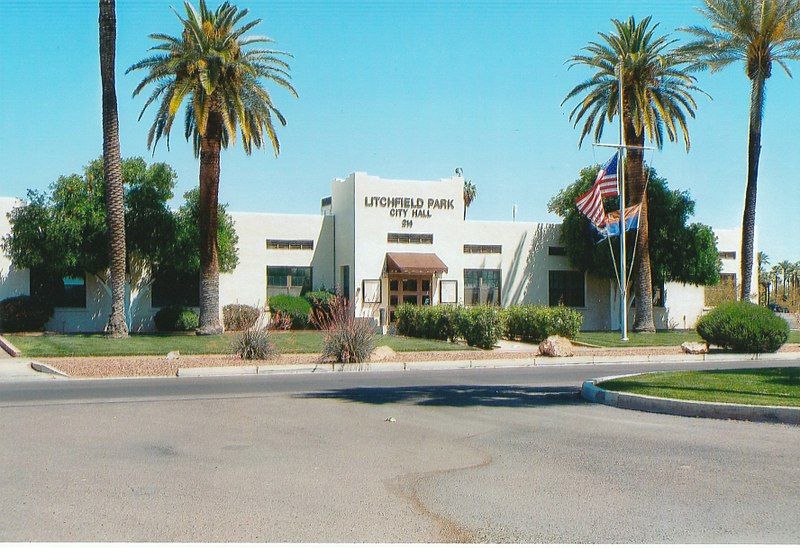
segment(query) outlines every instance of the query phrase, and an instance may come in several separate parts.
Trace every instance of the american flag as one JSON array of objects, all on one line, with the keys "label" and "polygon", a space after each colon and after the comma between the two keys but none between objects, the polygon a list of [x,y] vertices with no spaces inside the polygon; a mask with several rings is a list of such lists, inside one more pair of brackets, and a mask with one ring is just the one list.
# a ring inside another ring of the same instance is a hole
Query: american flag
[{"label": "american flag", "polygon": [[598,173],[597,177],[594,184],[600,188],[600,192],[603,199],[617,196],[619,195],[618,184],[618,152],[608,161]]},{"label": "american flag", "polygon": [[595,226],[599,226],[604,221],[605,215],[602,198],[599,185],[596,182],[588,191],[580,196],[576,201],[577,209],[589,219]]}]

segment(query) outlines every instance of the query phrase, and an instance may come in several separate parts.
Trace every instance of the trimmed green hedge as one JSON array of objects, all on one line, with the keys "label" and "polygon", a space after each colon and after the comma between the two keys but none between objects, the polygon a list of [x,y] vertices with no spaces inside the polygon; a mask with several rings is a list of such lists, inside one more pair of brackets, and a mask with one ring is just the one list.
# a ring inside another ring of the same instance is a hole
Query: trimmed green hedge
[{"label": "trimmed green hedge", "polygon": [[738,352],[749,353],[775,353],[789,338],[789,327],[787,322],[765,307],[742,301],[723,303],[716,307],[698,320],[696,328],[699,335],[709,343]]},{"label": "trimmed green hedge", "polygon": [[291,318],[291,325],[292,329],[305,329],[309,327],[310,323],[310,315],[312,307],[308,300],[302,297],[289,295],[274,295],[269,298],[268,306],[271,313],[278,313],[283,316],[287,316]]},{"label": "trimmed green hedge", "polygon": [[398,333],[408,336],[427,339],[455,341],[459,334],[457,324],[460,308],[450,305],[426,306],[419,306],[407,304],[402,304],[395,311]]},{"label": "trimmed green hedge", "polygon": [[398,333],[407,336],[430,339],[455,341],[459,337],[464,338],[469,345],[489,349],[496,344],[502,333],[502,318],[498,307],[482,306],[467,308],[448,305],[428,306],[418,306],[405,304],[400,306],[395,310],[396,324]]},{"label": "trimmed green hedge", "polygon": [[170,306],[161,309],[154,315],[154,321],[157,331],[164,332],[168,332],[187,331],[196,329],[199,324],[199,318],[197,313],[190,309],[179,306]]},{"label": "trimmed green hedge", "polygon": [[535,305],[521,305],[519,306],[511,306],[504,310],[505,322],[505,334],[510,339],[519,339],[523,341],[538,343],[552,335],[559,335],[571,339],[576,339],[583,321],[583,315],[579,312],[570,308],[561,306],[555,307],[550,307]]}]

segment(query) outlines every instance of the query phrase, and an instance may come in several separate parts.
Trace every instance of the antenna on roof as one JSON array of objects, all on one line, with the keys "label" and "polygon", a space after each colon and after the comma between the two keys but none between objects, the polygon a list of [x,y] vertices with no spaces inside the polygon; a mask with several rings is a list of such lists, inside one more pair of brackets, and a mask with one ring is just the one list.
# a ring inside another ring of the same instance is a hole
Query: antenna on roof
[{"label": "antenna on roof", "polygon": [[513,204],[512,209],[512,222],[515,222],[516,220],[517,208],[517,204]]},{"label": "antenna on roof", "polygon": [[455,167],[455,173],[458,177],[459,176],[463,177],[463,170],[461,167],[457,167],[456,169]]}]

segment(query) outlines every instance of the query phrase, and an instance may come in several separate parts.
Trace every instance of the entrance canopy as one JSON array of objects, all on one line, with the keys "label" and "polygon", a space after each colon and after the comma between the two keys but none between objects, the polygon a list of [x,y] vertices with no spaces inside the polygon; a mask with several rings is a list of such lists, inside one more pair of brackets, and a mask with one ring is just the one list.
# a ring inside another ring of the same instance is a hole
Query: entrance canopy
[{"label": "entrance canopy", "polygon": [[402,252],[391,252],[386,254],[386,264],[387,272],[392,274],[397,273],[403,274],[430,275],[443,273],[447,273],[448,269],[447,265],[434,253]]}]

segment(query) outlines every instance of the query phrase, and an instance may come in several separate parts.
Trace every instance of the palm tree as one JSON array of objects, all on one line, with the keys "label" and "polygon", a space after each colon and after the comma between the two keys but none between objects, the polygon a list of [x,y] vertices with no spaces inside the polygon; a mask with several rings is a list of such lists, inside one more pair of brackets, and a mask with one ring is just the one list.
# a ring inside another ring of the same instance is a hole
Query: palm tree
[{"label": "palm tree", "polygon": [[467,210],[473,202],[477,196],[477,191],[476,187],[471,180],[465,180],[463,188],[464,210],[463,218],[466,219]]},{"label": "palm tree", "polygon": [[[757,268],[759,284],[765,288],[765,304],[769,304],[769,283],[765,284],[763,280],[768,280],[768,276],[764,271],[765,267],[770,264],[770,260],[768,255],[762,251],[757,252]],[[759,299],[760,302],[760,296]]]},{"label": "palm tree", "polygon": [[748,153],[748,164],[742,226],[740,299],[750,299],[756,213],[757,185],[763,116],[764,112],[766,80],[772,75],[773,63],[777,64],[791,77],[787,62],[800,59],[800,2],[793,0],[704,0],[705,7],[698,10],[709,20],[710,28],[695,26],[683,29],[697,39],[683,49],[695,61],[693,68],[710,70],[716,72],[736,62],[744,62],[746,74],[751,83]]},{"label": "palm tree", "polygon": [[769,304],[770,300],[770,296],[771,278],[769,273],[764,271],[759,271],[759,282],[764,288],[765,297],[764,304],[765,305]]},{"label": "palm tree", "polygon": [[779,262],[776,266],[779,268],[782,275],[782,279],[783,295],[785,301],[788,298],[787,289],[787,284],[790,280],[793,273],[794,263],[786,260]]},{"label": "palm tree", "polygon": [[128,329],[125,319],[125,298],[126,252],[124,204],[116,91],[115,86],[115,47],[116,33],[115,0],[99,0],[99,47],[102,93],[103,161],[105,193],[106,222],[109,235],[109,249],[111,302],[111,310],[106,328],[107,333],[114,338],[124,338],[128,336]]},{"label": "palm tree", "polygon": [[[602,41],[589,43],[580,54],[570,58],[571,66],[580,65],[588,67],[593,73],[591,77],[574,87],[561,104],[582,95],[581,99],[569,115],[575,127],[583,121],[579,143],[579,148],[585,137],[593,132],[595,140],[602,136],[606,124],[619,115],[619,76],[621,71],[623,82],[623,127],[625,142],[628,146],[643,147],[647,140],[660,148],[666,138],[674,142],[681,134],[685,148],[689,150],[690,140],[687,128],[687,115],[694,118],[696,104],[691,92],[700,91],[695,84],[695,78],[685,71],[683,59],[671,48],[675,41],[655,34],[658,25],[652,25],[650,16],[638,22],[632,17],[625,22],[613,19],[614,33],[598,33]],[[631,148],[628,153],[625,172],[631,203],[641,203],[635,280],[634,284],[636,307],[633,331],[655,331],[652,308],[652,278],[650,264],[646,190],[646,177],[643,148]]]},{"label": "palm tree", "polygon": [[273,118],[285,126],[287,121],[275,106],[263,82],[270,81],[298,96],[290,81],[289,66],[284,59],[289,53],[252,45],[270,43],[271,39],[261,36],[244,36],[261,21],[256,20],[237,26],[249,12],[224,1],[214,12],[207,8],[205,0],[200,0],[199,11],[189,2],[184,2],[185,16],[177,15],[184,29],[179,37],[162,34],[149,35],[158,43],[150,49],[158,52],[131,66],[127,72],[143,69],[148,73],[135,89],[133,95],[137,95],[148,85],[153,89],[142,110],[140,118],[151,104],[158,104],[156,115],[148,136],[148,147],[154,146],[164,136],[169,146],[170,130],[182,104],[186,103],[184,118],[184,136],[193,140],[195,154],[200,160],[199,181],[200,203],[200,323],[197,334],[211,334],[221,332],[219,300],[219,274],[217,250],[217,220],[221,149],[235,143],[239,131],[244,151],[249,155],[253,148],[260,148],[268,138],[277,157],[280,149]]}]

